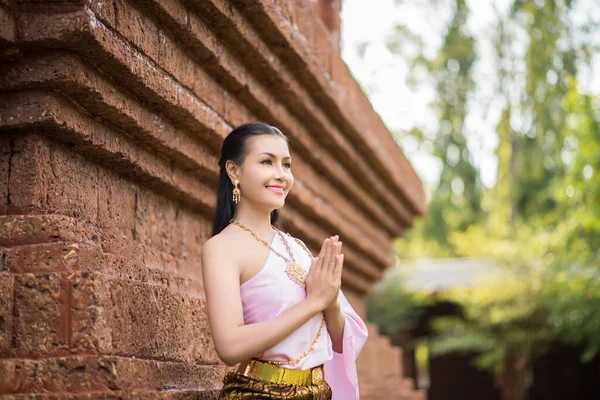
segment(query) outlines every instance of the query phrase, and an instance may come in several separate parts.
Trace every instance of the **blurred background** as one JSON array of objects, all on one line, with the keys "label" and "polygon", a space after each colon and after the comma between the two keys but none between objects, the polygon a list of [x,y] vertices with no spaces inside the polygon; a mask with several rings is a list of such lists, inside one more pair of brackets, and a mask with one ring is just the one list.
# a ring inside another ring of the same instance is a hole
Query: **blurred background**
[{"label": "blurred background", "polygon": [[428,213],[394,246],[397,263],[367,302],[368,319],[404,349],[404,370],[428,391],[429,399],[600,399],[600,2],[593,0],[379,0],[375,2],[344,0],[341,13],[341,55],[427,187]]}]

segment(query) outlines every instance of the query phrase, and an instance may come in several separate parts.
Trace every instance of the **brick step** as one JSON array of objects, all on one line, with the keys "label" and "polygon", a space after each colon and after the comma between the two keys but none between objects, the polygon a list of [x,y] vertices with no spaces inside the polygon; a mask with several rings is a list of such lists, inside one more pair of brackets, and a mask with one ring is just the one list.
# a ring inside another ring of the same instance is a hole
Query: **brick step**
[{"label": "brick step", "polygon": [[427,393],[424,391],[417,391],[402,389],[392,390],[381,388],[365,389],[364,391],[361,387],[361,400],[379,400],[383,399],[390,400],[427,400]]},{"label": "brick step", "polygon": [[404,378],[396,376],[392,376],[390,377],[382,377],[372,378],[368,377],[360,378],[359,376],[359,383],[360,387],[375,387],[396,388],[412,390],[416,387],[412,378]]},{"label": "brick step", "polygon": [[217,399],[220,390],[211,389],[206,390],[182,390],[156,391],[146,390],[124,391],[115,391],[88,393],[49,393],[10,395],[2,397],[3,400],[76,400],[94,400],[117,399],[129,400],[130,399],[161,400],[210,400]]},{"label": "brick step", "polygon": [[33,396],[39,393],[52,394],[83,393],[93,393],[98,394],[118,392],[126,392],[153,390],[159,393],[183,393],[189,390],[201,390],[218,389],[221,385],[220,378],[230,368],[222,365],[198,365],[194,363],[137,359],[114,356],[77,355],[69,357],[51,357],[39,360],[25,359],[0,359],[0,398],[5,395],[14,395]]}]

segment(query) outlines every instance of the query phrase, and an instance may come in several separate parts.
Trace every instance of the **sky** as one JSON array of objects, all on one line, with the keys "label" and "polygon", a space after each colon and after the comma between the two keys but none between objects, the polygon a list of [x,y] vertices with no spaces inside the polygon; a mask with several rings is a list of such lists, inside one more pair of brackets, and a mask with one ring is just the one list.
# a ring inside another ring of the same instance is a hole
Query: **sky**
[{"label": "sky", "polygon": [[[427,188],[432,189],[437,183],[441,167],[437,159],[429,155],[427,151],[419,150],[416,143],[401,133],[417,126],[427,132],[435,132],[438,128],[436,118],[429,106],[437,97],[432,85],[423,85],[413,88],[406,84],[408,68],[401,57],[391,54],[386,45],[386,39],[392,34],[397,23],[402,21],[425,38],[425,55],[429,58],[435,56],[440,48],[447,23],[451,16],[451,7],[440,7],[447,0],[438,0],[438,7],[432,8],[430,1],[416,0],[378,0],[374,1],[358,0],[343,0],[341,15],[341,40],[342,56],[355,78],[366,91],[375,110],[396,138]],[[469,113],[466,120],[464,133],[474,162],[480,171],[482,183],[487,187],[492,187],[496,182],[497,164],[495,153],[498,142],[495,131],[504,100],[494,98],[493,48],[489,40],[489,29],[493,29],[494,8],[506,13],[512,0],[466,0],[470,11],[467,23],[469,31],[477,38],[479,60],[474,69],[474,77],[478,87],[476,96],[469,103]],[[596,55],[591,70],[582,70],[580,82],[585,92],[600,95],[600,55]],[[600,7],[594,7],[595,0],[580,0],[574,16],[582,18],[587,15],[592,15],[600,22]],[[526,41],[513,43],[516,51],[524,53],[526,49]],[[414,53],[417,49],[408,44],[402,44],[402,51]],[[359,46],[368,42],[363,58],[359,54]],[[524,121],[510,121],[518,124]]]}]

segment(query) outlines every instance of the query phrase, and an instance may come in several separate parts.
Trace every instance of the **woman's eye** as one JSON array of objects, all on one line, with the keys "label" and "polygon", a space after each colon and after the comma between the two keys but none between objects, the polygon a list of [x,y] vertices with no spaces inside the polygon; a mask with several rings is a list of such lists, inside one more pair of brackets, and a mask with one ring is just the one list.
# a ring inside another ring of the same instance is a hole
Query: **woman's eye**
[{"label": "woman's eye", "polygon": [[[291,169],[292,166],[291,163],[285,163],[283,164],[286,168]],[[270,160],[264,160],[260,163],[264,164],[265,163],[271,163],[272,165],[272,161]]]}]

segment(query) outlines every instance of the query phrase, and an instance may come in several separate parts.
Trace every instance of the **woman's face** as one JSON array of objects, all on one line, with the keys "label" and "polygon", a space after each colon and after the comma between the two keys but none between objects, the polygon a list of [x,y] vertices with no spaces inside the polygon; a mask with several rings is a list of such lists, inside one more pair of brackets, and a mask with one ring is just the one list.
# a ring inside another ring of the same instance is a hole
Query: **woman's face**
[{"label": "woman's face", "polygon": [[280,208],[284,205],[286,197],[294,183],[294,179],[291,170],[291,160],[288,146],[285,140],[275,135],[259,135],[250,139],[248,143],[248,153],[239,171],[239,186],[242,201],[249,201],[260,207],[265,207],[270,210]]}]

